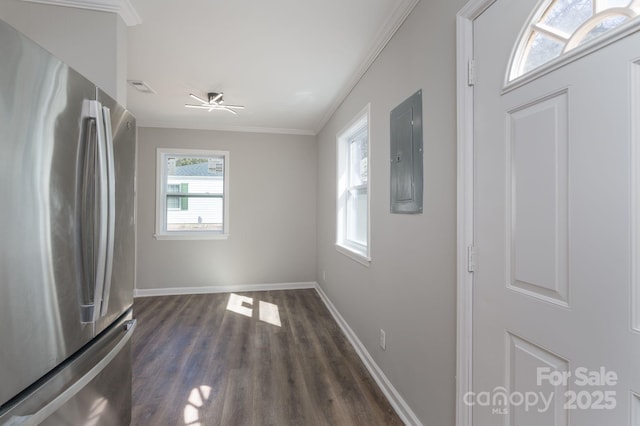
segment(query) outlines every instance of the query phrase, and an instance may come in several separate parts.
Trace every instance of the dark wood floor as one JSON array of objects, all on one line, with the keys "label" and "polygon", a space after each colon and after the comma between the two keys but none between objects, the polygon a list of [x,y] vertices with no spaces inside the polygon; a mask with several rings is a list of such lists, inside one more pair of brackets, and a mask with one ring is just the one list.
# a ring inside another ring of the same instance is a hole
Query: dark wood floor
[{"label": "dark wood floor", "polygon": [[189,425],[193,426],[230,425],[398,425],[402,423],[364,366],[317,294],[314,290],[293,290],[243,293],[140,298],[135,300],[134,311],[138,326],[133,338],[133,406],[132,425]]}]

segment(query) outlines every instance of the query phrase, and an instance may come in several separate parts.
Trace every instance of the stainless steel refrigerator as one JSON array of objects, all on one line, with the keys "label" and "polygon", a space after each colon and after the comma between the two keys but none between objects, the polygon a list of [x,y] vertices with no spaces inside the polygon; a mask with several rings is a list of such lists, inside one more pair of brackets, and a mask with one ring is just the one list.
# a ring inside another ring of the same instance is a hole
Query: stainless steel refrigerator
[{"label": "stainless steel refrigerator", "polygon": [[136,128],[133,116],[85,78],[4,22],[0,20],[0,425],[37,424],[68,425],[128,425],[131,413],[131,356],[130,341],[135,325],[132,314],[134,271],[134,179]]}]

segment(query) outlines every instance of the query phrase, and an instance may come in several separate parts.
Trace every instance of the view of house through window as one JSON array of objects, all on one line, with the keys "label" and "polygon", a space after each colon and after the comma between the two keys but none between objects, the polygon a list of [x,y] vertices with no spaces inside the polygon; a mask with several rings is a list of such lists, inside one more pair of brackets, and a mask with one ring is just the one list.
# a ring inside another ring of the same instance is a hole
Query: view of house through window
[{"label": "view of house through window", "polygon": [[227,234],[227,213],[226,199],[228,183],[228,153],[219,151],[179,150],[159,149],[158,154],[158,166],[159,172],[158,193],[157,236],[176,236],[193,237],[196,233],[201,237]]},{"label": "view of house through window", "polygon": [[369,105],[337,136],[338,170],[337,217],[337,237],[336,246],[338,250],[362,262],[370,262],[369,231],[370,227],[369,210]]}]

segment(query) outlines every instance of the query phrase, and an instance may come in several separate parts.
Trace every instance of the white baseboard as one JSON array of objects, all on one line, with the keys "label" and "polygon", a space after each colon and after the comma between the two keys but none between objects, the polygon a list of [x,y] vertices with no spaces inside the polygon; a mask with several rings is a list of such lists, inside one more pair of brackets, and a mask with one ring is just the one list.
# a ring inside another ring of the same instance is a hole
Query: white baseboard
[{"label": "white baseboard", "polygon": [[383,392],[398,415],[406,425],[423,426],[418,418],[391,383],[371,356],[365,347],[324,292],[319,285],[315,286],[317,292],[340,327],[344,333],[369,372]]},{"label": "white baseboard", "polygon": [[298,282],[296,283],[281,283],[259,284],[252,284],[225,286],[193,287],[180,287],[166,288],[144,289],[134,289],[134,297],[147,297],[158,296],[181,295],[201,294],[224,293],[238,292],[259,291],[282,290],[305,289],[317,288],[317,283],[313,282]]}]

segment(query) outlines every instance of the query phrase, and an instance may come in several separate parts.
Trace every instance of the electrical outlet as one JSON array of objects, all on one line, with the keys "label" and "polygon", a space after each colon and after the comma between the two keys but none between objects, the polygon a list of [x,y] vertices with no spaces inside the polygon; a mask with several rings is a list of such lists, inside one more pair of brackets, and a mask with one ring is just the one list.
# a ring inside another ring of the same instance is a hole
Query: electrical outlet
[{"label": "electrical outlet", "polygon": [[380,347],[384,350],[386,350],[386,334],[384,330],[382,329],[380,329],[380,334],[379,343]]}]

